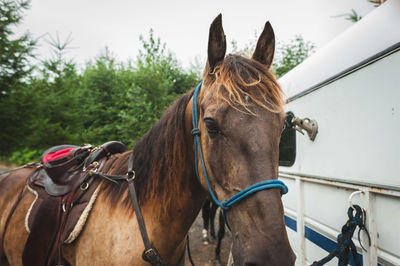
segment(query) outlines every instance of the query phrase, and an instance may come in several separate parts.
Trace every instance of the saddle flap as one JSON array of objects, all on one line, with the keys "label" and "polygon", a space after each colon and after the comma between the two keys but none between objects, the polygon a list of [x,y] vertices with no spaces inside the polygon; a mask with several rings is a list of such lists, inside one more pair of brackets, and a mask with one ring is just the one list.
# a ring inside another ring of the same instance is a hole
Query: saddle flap
[{"label": "saddle flap", "polygon": [[[98,194],[100,187],[100,179],[92,178],[86,181],[85,186],[81,186],[62,197],[56,197],[49,195],[45,188],[32,183],[28,185],[29,191],[35,195],[35,199],[32,203],[25,217],[25,225],[28,232],[29,236],[24,249],[23,259],[26,265],[49,265],[50,260],[52,266],[59,258],[60,253],[54,252],[64,243],[71,243],[77,238],[83,229]],[[69,208],[65,206],[64,201],[68,202]]]}]

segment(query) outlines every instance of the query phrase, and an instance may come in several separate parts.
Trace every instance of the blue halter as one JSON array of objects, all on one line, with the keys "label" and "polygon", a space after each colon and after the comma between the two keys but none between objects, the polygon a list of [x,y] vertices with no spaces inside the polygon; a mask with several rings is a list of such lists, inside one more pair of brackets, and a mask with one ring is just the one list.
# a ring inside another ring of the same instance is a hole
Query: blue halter
[{"label": "blue halter", "polygon": [[195,147],[195,168],[197,177],[200,182],[200,178],[198,168],[198,153],[199,155],[204,176],[208,189],[213,200],[223,211],[223,216],[227,225],[226,215],[226,211],[230,209],[231,206],[250,195],[261,190],[264,190],[274,188],[278,188],[281,190],[281,194],[286,194],[288,190],[287,186],[283,182],[279,180],[265,180],[252,185],[234,195],[230,199],[220,202],[215,195],[210,185],[205,165],[201,147],[200,142],[200,138],[201,132],[198,127],[197,100],[198,94],[200,90],[202,84],[202,80],[195,90],[193,97],[192,116],[193,129],[191,132],[194,137]]}]

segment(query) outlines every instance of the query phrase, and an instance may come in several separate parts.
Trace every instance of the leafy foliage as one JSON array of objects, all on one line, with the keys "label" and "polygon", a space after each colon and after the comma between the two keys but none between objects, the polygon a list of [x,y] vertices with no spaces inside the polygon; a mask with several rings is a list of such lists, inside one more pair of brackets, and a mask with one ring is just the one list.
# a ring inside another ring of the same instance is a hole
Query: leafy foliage
[{"label": "leafy foliage", "polygon": [[[180,94],[195,86],[200,77],[198,64],[190,70],[185,70],[172,53],[166,49],[166,45],[150,31],[147,37],[140,36],[142,47],[135,61],[121,62],[106,48],[102,53],[79,69],[74,61],[65,59],[65,55],[72,40],[70,35],[65,41],[61,41],[58,35],[48,41],[53,53],[52,57],[43,61],[35,67],[35,73],[32,72],[33,67],[28,61],[36,44],[27,35],[13,39],[12,27],[17,25],[22,17],[22,13],[28,6],[28,2],[0,0],[0,117],[1,121],[0,140],[0,159],[20,164],[38,160],[43,151],[53,145],[90,143],[96,145],[112,140],[119,140],[131,147],[159,118],[167,106]],[[275,71],[281,75],[300,62],[312,51],[314,46],[297,37],[292,43],[280,46],[279,59],[274,66]],[[254,49],[255,43],[249,43],[242,52],[248,54]]]},{"label": "leafy foliage", "polygon": [[24,78],[30,73],[31,69],[28,65],[28,61],[35,43],[31,39],[28,34],[15,38],[12,29],[21,23],[23,11],[29,7],[29,2],[26,1],[0,0],[0,98],[4,98],[9,97],[11,93],[15,90],[18,85],[21,85],[22,79]]},{"label": "leafy foliage", "polygon": [[278,43],[277,52],[276,50],[275,58],[273,63],[272,70],[278,78],[282,76],[298,65],[314,52],[315,47],[313,43],[306,41],[301,36],[297,36],[287,43]]},{"label": "leafy foliage", "polygon": [[39,75],[35,75],[26,80],[20,92],[19,101],[7,101],[11,109],[7,111],[7,115],[19,114],[22,119],[18,122],[13,120],[7,124],[7,132],[20,131],[26,132],[16,138],[12,133],[6,134],[0,133],[0,137],[4,137],[14,141],[13,145],[5,145],[1,147],[3,158],[19,164],[37,160],[43,150],[51,146],[65,143],[74,144],[90,143],[96,145],[112,140],[119,140],[128,145],[132,145],[136,139],[140,138],[162,114],[163,110],[180,94],[193,87],[199,79],[198,75],[193,72],[184,70],[172,54],[166,51],[164,44],[150,31],[148,39],[141,37],[143,48],[140,52],[135,63],[130,62],[126,63],[119,62],[107,48],[102,54],[87,64],[81,72],[77,68],[75,63],[64,58],[64,53],[68,46],[69,38],[64,42],[60,42],[59,37],[52,39],[53,57],[43,61],[39,69]]},{"label": "leafy foliage", "polygon": [[[273,64],[271,70],[276,76],[278,78],[282,76],[298,65],[314,52],[315,45],[309,41],[305,41],[302,36],[298,35],[293,39],[288,42],[278,42],[276,46],[275,54]],[[257,43],[258,35],[259,34],[255,33],[254,38],[247,43],[243,48],[239,48],[236,41],[234,39],[231,43],[232,48],[230,53],[238,54],[250,58],[252,55]]]},{"label": "leafy foliage", "polygon": [[[358,13],[355,9],[351,9],[349,13],[339,14],[341,15],[332,16],[335,18],[340,17],[344,17],[344,19],[345,19],[354,23],[355,23],[361,20],[363,17],[360,15]],[[387,1],[385,0],[366,0],[370,3],[374,5],[374,7],[377,7]]]},{"label": "leafy foliage", "polygon": [[0,0],[0,119],[1,123],[0,140],[0,155],[6,154],[13,146],[17,145],[19,138],[23,137],[26,131],[20,126],[26,122],[26,118],[30,111],[26,108],[30,106],[29,97],[31,95],[24,92],[24,84],[32,69],[29,65],[28,61],[31,56],[35,43],[31,39],[28,34],[18,37],[14,37],[13,30],[21,21],[24,10],[28,8],[29,4],[27,1]]},{"label": "leafy foliage", "polygon": [[348,13],[346,13],[335,16],[333,17],[344,17],[345,19],[350,21],[354,23],[357,22],[362,19],[362,16],[358,15],[358,14],[354,9],[350,9],[352,10]]}]

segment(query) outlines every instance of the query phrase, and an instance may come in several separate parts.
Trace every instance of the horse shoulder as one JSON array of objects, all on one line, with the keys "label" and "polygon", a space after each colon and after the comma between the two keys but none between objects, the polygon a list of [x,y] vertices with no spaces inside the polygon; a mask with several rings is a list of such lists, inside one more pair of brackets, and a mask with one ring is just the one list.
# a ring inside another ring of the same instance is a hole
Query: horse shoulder
[{"label": "horse shoulder", "polygon": [[128,210],[119,204],[112,206],[104,192],[100,191],[97,199],[86,222],[84,229],[76,240],[70,244],[63,245],[63,256],[73,265],[148,265],[140,258],[144,247],[142,241],[135,217],[131,215],[127,215]]}]

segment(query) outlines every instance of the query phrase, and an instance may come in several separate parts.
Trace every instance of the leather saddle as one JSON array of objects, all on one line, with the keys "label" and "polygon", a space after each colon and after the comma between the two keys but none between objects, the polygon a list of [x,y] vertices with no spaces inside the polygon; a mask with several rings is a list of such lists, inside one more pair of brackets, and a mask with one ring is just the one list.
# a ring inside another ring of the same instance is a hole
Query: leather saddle
[{"label": "leather saddle", "polygon": [[[42,156],[41,162],[43,166],[37,175],[30,181],[36,184],[44,187],[47,193],[52,196],[62,196],[70,192],[78,176],[90,165],[106,157],[108,157],[112,154],[125,152],[127,149],[123,143],[115,141],[110,141],[98,147],[94,147],[91,145],[78,146],[72,145],[63,145],[55,146],[45,151]],[[70,149],[67,155],[53,160],[44,162],[44,159],[47,155],[70,148]]]},{"label": "leather saddle", "polygon": [[29,177],[28,184],[29,188],[36,195],[36,199],[32,205],[27,218],[29,234],[23,253],[23,265],[69,265],[62,257],[61,250],[61,245],[68,242],[69,236],[76,226],[83,212],[91,208],[86,208],[93,196],[101,180],[92,175],[92,171],[101,171],[106,161],[113,158],[113,154],[125,152],[126,148],[121,142],[111,141],[97,147],[90,145],[77,146],[71,145],[63,145],[52,147],[44,152],[37,170]]}]

